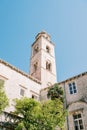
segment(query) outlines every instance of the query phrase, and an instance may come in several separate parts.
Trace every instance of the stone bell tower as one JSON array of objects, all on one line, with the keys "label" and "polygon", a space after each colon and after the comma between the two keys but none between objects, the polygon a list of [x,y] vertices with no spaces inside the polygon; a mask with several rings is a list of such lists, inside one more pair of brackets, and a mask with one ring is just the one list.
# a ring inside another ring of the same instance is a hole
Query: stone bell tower
[{"label": "stone bell tower", "polygon": [[32,51],[30,65],[30,75],[31,75],[37,79],[41,81],[42,85],[42,89],[43,88],[47,87],[57,82],[56,77],[57,79],[56,72],[56,66],[55,59],[54,44],[51,42],[50,37],[46,32],[42,31],[43,32],[38,33],[36,37],[35,36],[35,41],[32,45]]}]

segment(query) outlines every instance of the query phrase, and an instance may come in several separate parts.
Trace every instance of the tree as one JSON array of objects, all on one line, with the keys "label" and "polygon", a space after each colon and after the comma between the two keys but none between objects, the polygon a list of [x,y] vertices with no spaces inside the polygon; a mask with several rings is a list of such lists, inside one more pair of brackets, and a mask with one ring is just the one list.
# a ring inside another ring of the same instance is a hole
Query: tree
[{"label": "tree", "polygon": [[56,111],[57,115],[55,117],[55,122],[56,120],[55,124],[59,126],[61,128],[65,127],[64,126],[64,124],[67,114],[67,112],[65,108],[64,107],[64,92],[62,88],[60,87],[59,86],[57,82],[56,84],[55,84],[51,87],[49,89],[47,95],[48,98],[50,98],[54,106],[54,112],[55,110],[54,114]]},{"label": "tree", "polygon": [[63,90],[60,86],[59,88],[59,85],[57,83],[55,84],[51,87],[49,89],[47,95],[48,98],[51,98],[51,100],[55,100],[56,98],[61,100],[63,102],[64,101]]},{"label": "tree", "polygon": [[45,118],[45,119],[48,124],[49,129],[47,130],[54,130],[57,125],[59,128],[64,128],[64,125],[67,113],[63,106],[63,104],[60,99],[55,98],[57,99],[53,100],[49,100],[45,102],[44,101],[43,107],[43,111]]},{"label": "tree", "polygon": [[16,128],[14,129],[17,130],[25,130],[23,122],[19,122]]},{"label": "tree", "polygon": [[25,128],[25,130],[54,130],[57,125],[61,128],[63,128],[66,114],[66,112],[63,108],[63,104],[60,100],[60,99],[53,100],[49,100],[45,102],[41,103],[37,101],[36,101],[33,99],[25,98],[25,97],[21,99],[16,99],[16,107],[15,105],[16,111],[14,112],[18,115],[22,116],[23,119],[22,122],[19,123],[16,129],[17,130],[22,130],[22,128]]},{"label": "tree", "polygon": [[8,104],[8,99],[5,93],[4,88],[4,81],[0,79],[0,113],[2,113],[2,112]]},{"label": "tree", "polygon": [[[40,106],[41,104],[33,99],[24,97],[25,98],[20,99],[16,99],[16,104],[15,108],[16,108],[15,114],[19,115],[19,113],[22,117],[23,118],[22,123],[26,129],[27,130],[40,130],[36,128],[38,128],[38,126],[37,125],[39,121],[38,122],[39,119],[41,108]],[[19,129],[21,130],[21,128]]]}]

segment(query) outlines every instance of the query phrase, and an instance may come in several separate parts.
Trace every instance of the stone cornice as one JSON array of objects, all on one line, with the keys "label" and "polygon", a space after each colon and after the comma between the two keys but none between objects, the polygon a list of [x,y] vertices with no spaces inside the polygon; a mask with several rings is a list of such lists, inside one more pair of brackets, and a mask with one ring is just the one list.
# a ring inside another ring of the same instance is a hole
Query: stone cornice
[{"label": "stone cornice", "polygon": [[22,71],[8,63],[0,59],[0,63],[3,64],[13,70],[17,72],[30,79],[39,84],[41,84],[41,81],[40,81],[36,79],[30,75]]},{"label": "stone cornice", "polygon": [[56,45],[51,41],[47,40],[44,36],[41,36],[33,42],[32,47],[38,40],[39,39],[42,37],[52,44],[54,46]]},{"label": "stone cornice", "polygon": [[78,103],[82,103],[86,105],[87,105],[87,103],[81,100],[77,100],[77,101],[72,102],[68,104],[66,108],[69,109],[70,106],[73,105],[77,104]]}]

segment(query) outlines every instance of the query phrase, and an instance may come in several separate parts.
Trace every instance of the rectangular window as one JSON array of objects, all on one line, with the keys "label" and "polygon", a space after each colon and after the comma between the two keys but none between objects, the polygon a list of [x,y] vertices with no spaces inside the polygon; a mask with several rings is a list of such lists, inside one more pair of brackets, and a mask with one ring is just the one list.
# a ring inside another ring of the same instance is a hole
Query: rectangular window
[{"label": "rectangular window", "polygon": [[32,97],[33,99],[37,99],[37,96],[36,95],[32,95]]},{"label": "rectangular window", "polygon": [[46,70],[51,71],[52,71],[52,65],[48,60],[46,63]]},{"label": "rectangular window", "polygon": [[70,94],[78,93],[77,92],[76,86],[75,82],[71,82],[73,83],[69,83],[69,90]]},{"label": "rectangular window", "polygon": [[20,90],[19,91],[21,96],[26,96],[26,92],[27,88],[23,85],[19,84],[20,88]]},{"label": "rectangular window", "polygon": [[82,115],[80,114],[75,114],[77,115],[73,115],[74,125],[75,130],[84,130],[83,122],[82,117]]},{"label": "rectangular window", "polygon": [[23,90],[25,89],[20,89],[20,95],[23,96],[24,96],[25,91]]}]

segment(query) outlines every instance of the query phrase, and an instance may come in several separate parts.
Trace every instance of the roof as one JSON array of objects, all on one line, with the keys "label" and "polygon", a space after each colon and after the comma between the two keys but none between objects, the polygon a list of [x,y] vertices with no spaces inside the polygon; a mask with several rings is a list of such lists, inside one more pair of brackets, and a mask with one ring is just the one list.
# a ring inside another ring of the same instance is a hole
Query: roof
[{"label": "roof", "polygon": [[44,34],[50,38],[50,36],[46,31],[42,31],[38,33],[35,38],[38,39],[36,38],[40,35],[44,35]]},{"label": "roof", "polygon": [[42,84],[40,83],[42,82],[37,79],[28,74],[24,72],[12,65],[8,63],[3,60],[0,59],[0,63],[3,64],[13,70],[17,72],[30,79],[39,84]]},{"label": "roof", "polygon": [[[60,85],[61,84],[72,80],[83,76],[86,75],[87,75],[87,72],[83,72],[83,73],[77,75],[67,79],[58,83]],[[49,87],[41,89],[41,91],[46,90],[50,88],[50,85]]]},{"label": "roof", "polygon": [[41,31],[43,32],[40,32],[36,35],[34,43],[33,42],[32,47],[40,37],[42,37],[46,39],[48,41],[54,46],[55,44],[50,40],[51,38],[49,34],[45,31]]},{"label": "roof", "polygon": [[67,82],[77,78],[81,77],[85,75],[87,75],[87,72],[83,72],[83,73],[77,75],[67,79],[63,81],[59,82],[59,84]]}]

